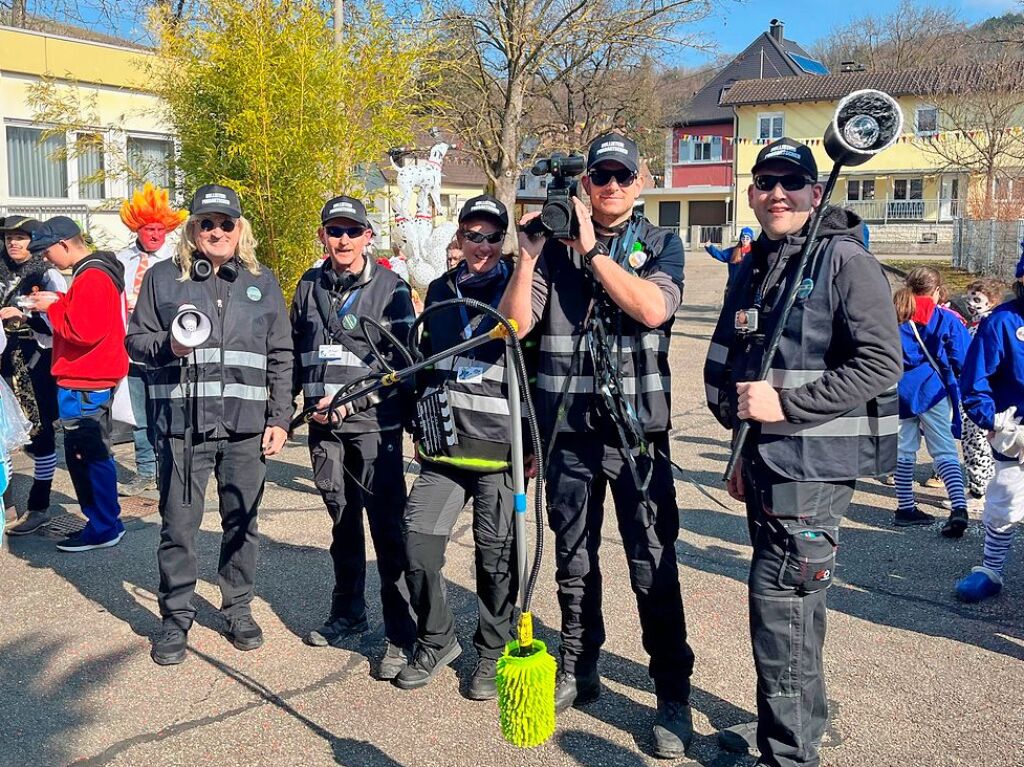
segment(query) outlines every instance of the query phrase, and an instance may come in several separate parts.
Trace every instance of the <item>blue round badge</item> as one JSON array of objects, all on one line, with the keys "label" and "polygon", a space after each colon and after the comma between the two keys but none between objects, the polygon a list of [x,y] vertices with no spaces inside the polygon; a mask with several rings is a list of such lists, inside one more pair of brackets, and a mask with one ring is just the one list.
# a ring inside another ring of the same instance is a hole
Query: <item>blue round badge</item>
[{"label": "blue round badge", "polygon": [[797,293],[797,298],[802,300],[807,298],[811,293],[815,283],[809,278],[805,278],[800,284]]},{"label": "blue round badge", "polygon": [[262,292],[257,286],[251,286],[246,289],[246,294],[249,299],[254,302],[260,301],[262,297]]},{"label": "blue round badge", "polygon": [[342,325],[344,329],[350,331],[356,328],[358,322],[358,318],[353,314],[346,314],[342,319]]}]

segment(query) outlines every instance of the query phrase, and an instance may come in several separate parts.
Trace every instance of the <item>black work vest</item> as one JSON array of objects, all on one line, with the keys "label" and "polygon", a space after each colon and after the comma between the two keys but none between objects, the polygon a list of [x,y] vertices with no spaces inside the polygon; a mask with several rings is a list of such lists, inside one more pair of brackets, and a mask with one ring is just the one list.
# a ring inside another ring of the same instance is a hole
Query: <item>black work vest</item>
[{"label": "black work vest", "polygon": [[[539,331],[539,353],[535,392],[535,400],[542,434],[548,435],[559,420],[559,409],[569,405],[558,429],[563,432],[590,432],[593,428],[587,415],[598,405],[596,398],[593,359],[587,344],[585,322],[594,294],[594,282],[576,252],[559,243],[551,242],[545,248],[549,293]],[[633,409],[645,434],[670,429],[671,385],[668,352],[674,315],[659,327],[651,329],[635,321],[612,304],[605,315],[610,344],[620,371],[622,392]],[[672,232],[645,222],[638,235],[653,257],[647,267],[638,271],[642,278],[657,266],[657,256]],[[564,401],[562,395],[567,376],[571,376]]]},{"label": "black work vest", "polygon": [[[358,318],[364,316],[374,319],[395,334],[403,344],[413,319],[411,299],[408,286],[397,274],[368,260],[361,275],[349,288],[332,291],[324,270],[330,268],[329,261],[306,272],[297,285],[291,313],[295,361],[304,407],[315,405],[324,395],[333,395],[345,385],[383,369],[376,359]],[[408,387],[402,385],[380,390],[376,405],[346,417],[338,430],[343,433],[365,433],[400,429],[403,423],[403,393]],[[391,344],[384,341],[377,344],[394,368],[404,367],[405,362],[391,357]]]},{"label": "black work vest", "polygon": [[[794,274],[802,241],[785,242],[778,251],[779,267],[769,270],[762,291],[764,298],[758,334],[740,335],[734,330],[736,312],[754,305],[754,257],[746,258],[732,283],[710,345],[704,371],[707,405],[726,428],[737,429],[735,382],[756,380],[766,344],[777,324],[782,303],[793,280],[799,280],[810,288],[806,296],[799,296],[788,319],[767,378],[775,389],[794,389],[820,378],[824,372],[841,364],[852,352],[839,297],[833,286],[839,263],[833,252],[847,237],[822,238],[804,275]],[[786,422],[754,425],[748,443],[775,472],[798,481],[840,481],[884,475],[895,465],[898,422],[898,400],[895,387],[861,404],[852,402],[849,410],[824,422],[802,424]]]}]

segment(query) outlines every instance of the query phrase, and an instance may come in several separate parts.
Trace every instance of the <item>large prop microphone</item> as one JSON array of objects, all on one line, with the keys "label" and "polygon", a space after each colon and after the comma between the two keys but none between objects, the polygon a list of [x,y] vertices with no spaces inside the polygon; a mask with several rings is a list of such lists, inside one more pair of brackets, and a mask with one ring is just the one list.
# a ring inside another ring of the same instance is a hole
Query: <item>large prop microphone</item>
[{"label": "large prop microphone", "polygon": [[183,481],[183,503],[187,506],[191,506],[192,496],[192,485],[191,480],[193,456],[193,447],[194,413],[196,394],[199,384],[198,375],[199,369],[196,358],[195,349],[207,341],[212,333],[212,323],[210,317],[192,304],[185,304],[180,306],[170,325],[170,332],[173,339],[183,346],[193,350],[189,355],[183,358],[181,380],[184,396],[184,445],[185,457],[182,475]]},{"label": "large prop microphone", "polygon": [[[903,113],[895,99],[882,91],[866,89],[853,92],[841,100],[824,136],[825,149],[834,164],[825,186],[821,202],[812,220],[777,322],[763,357],[758,380],[766,380],[788,318],[796,299],[811,253],[817,248],[817,233],[842,167],[863,164],[898,140],[903,128]],[[738,429],[723,479],[728,482],[732,477],[750,429],[750,421],[744,421]]]}]

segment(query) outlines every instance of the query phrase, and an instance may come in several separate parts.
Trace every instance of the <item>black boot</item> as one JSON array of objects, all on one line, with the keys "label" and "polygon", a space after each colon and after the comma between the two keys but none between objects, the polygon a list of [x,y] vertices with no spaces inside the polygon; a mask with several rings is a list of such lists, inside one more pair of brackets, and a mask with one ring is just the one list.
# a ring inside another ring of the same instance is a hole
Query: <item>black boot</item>
[{"label": "black boot", "polygon": [[584,672],[578,669],[573,672],[559,671],[556,681],[555,697],[556,707],[556,713],[560,713],[571,707],[586,705],[597,700],[600,695],[600,678],[596,668]]},{"label": "black boot", "polygon": [[187,648],[187,631],[170,622],[164,622],[159,633],[152,638],[151,659],[159,665],[176,665],[181,663],[185,660]]},{"label": "black boot", "polygon": [[949,517],[941,529],[941,533],[944,537],[951,538],[961,538],[967,528],[969,519],[967,509],[965,508],[954,508],[951,512]]},{"label": "black boot", "polygon": [[481,701],[491,700],[497,698],[496,671],[496,660],[487,658],[480,658],[473,672],[467,692],[467,696],[470,700]]},{"label": "black boot", "polygon": [[657,714],[653,730],[654,744],[654,755],[658,758],[679,758],[683,757],[693,738],[692,714],[689,705],[682,702],[659,699],[657,705]]}]

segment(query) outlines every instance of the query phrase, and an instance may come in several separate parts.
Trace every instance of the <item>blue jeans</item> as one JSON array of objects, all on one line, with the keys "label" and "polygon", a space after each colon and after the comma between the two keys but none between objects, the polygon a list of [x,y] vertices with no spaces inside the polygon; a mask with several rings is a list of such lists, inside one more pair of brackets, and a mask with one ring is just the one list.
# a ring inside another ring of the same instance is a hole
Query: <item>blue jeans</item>
[{"label": "blue jeans", "polygon": [[58,387],[58,411],[64,435],[65,459],[81,509],[88,521],[81,538],[89,542],[105,542],[119,535],[124,529],[120,519],[120,507],[117,494],[116,471],[110,444],[112,389],[93,391],[75,390]]},{"label": "blue jeans", "polygon": [[915,462],[922,434],[928,451],[934,461],[938,462],[944,459],[959,462],[956,441],[952,435],[951,426],[952,410],[948,399],[943,398],[940,402],[927,411],[915,417],[900,420],[898,432],[898,461],[907,462]]},{"label": "blue jeans", "polygon": [[136,472],[139,477],[153,479],[156,475],[157,465],[155,447],[155,436],[148,423],[147,412],[147,404],[146,381],[141,375],[136,375],[133,368],[128,377],[128,385],[132,410],[136,423],[133,429],[136,463]]}]

